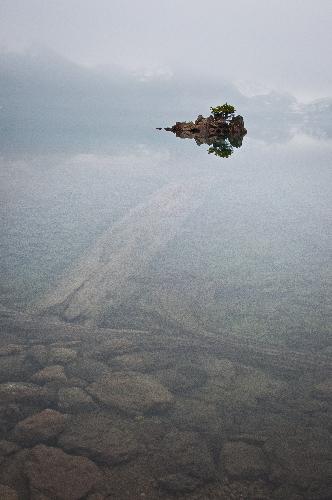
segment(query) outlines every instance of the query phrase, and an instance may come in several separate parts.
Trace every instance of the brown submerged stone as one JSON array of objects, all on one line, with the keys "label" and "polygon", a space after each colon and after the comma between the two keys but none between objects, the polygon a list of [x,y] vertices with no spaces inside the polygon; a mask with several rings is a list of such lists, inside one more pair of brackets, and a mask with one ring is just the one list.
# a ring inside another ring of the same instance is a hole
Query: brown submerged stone
[{"label": "brown submerged stone", "polygon": [[240,478],[248,478],[252,479],[269,474],[269,465],[264,453],[260,447],[242,442],[229,442],[224,444],[220,455],[221,466],[229,476]]},{"label": "brown submerged stone", "polygon": [[58,393],[58,405],[62,410],[69,411],[83,409],[94,408],[95,404],[92,399],[82,388],[76,387],[66,387],[60,389]]},{"label": "brown submerged stone", "polygon": [[65,430],[59,437],[58,444],[63,449],[68,452],[86,456],[99,463],[112,464],[116,464],[127,461],[136,455],[139,450],[139,445],[131,428],[125,423],[116,420],[106,414],[100,414],[83,414],[72,418]]},{"label": "brown submerged stone", "polygon": [[129,414],[135,415],[146,412],[153,409],[160,409],[167,408],[173,400],[172,393],[157,380],[151,376],[134,372],[128,372],[124,373],[120,372],[112,372],[105,375],[99,380],[86,388],[87,392],[104,404],[108,406],[115,407]]},{"label": "brown submerged stone", "polygon": [[17,382],[8,382],[0,385],[0,401],[7,402],[17,402],[28,401],[32,402],[39,401],[46,401],[49,395],[47,390],[43,387],[29,383]]},{"label": "brown submerged stone", "polygon": [[160,487],[173,493],[191,491],[200,485],[215,479],[216,473],[215,467],[212,455],[204,439],[197,432],[189,432],[173,431],[166,435],[162,441],[159,450],[154,458],[155,477]]},{"label": "brown submerged stone", "polygon": [[4,500],[18,500],[18,496],[15,490],[7,486],[3,485],[0,484],[0,498]]},{"label": "brown submerged stone", "polygon": [[53,499],[76,500],[86,496],[99,482],[101,477],[98,467],[92,461],[85,457],[69,455],[59,449],[43,445],[39,445],[33,448],[25,465],[25,473],[29,481],[31,493],[42,495]]},{"label": "brown submerged stone", "polygon": [[45,442],[59,434],[64,428],[66,420],[66,416],[52,409],[46,409],[25,419],[17,424],[14,430],[14,436],[16,440],[25,444],[35,444]]},{"label": "brown submerged stone", "polygon": [[32,382],[39,384],[45,384],[43,383],[53,382],[62,384],[67,382],[67,378],[65,374],[64,369],[62,365],[51,365],[53,366],[48,366],[36,373],[31,377]]}]

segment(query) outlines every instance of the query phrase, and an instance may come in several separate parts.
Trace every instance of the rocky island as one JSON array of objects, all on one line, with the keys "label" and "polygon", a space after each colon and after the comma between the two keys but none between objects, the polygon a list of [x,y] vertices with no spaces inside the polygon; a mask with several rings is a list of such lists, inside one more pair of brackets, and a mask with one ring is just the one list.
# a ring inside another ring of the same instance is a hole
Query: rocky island
[{"label": "rocky island", "polygon": [[247,132],[244,123],[243,117],[240,115],[235,116],[235,107],[226,103],[216,107],[211,107],[211,115],[205,118],[200,114],[195,121],[185,122],[177,122],[171,127],[166,127],[165,130],[175,133],[177,137],[195,139],[197,145],[206,144],[210,146],[207,153],[213,153],[218,156],[223,157],[227,157],[231,155],[233,151],[233,147],[241,147],[243,139]]}]

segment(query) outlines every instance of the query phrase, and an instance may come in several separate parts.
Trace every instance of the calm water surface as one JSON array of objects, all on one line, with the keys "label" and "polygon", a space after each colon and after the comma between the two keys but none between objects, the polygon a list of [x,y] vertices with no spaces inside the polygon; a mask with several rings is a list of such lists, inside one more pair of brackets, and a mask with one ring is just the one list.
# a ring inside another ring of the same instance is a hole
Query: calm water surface
[{"label": "calm water surface", "polygon": [[[148,130],[135,139],[124,136],[95,145],[66,137],[51,146],[7,149],[1,155],[1,303],[3,307],[3,346],[0,360],[1,438],[30,451],[22,472],[22,451],[11,452],[0,466],[0,482],[17,490],[20,498],[57,498],[134,499],[145,498],[326,499],[332,497],[332,479],[330,438],[331,366],[330,314],[331,304],[329,263],[331,246],[330,229],[331,142],[299,133],[283,140],[263,140],[250,136],[250,125],[242,147],[226,160],[207,154],[208,145],[197,147],[193,141],[177,139],[170,133]],[[68,497],[55,486],[37,479],[48,452],[40,443],[56,449],[50,452],[87,457],[100,470],[91,472],[91,481],[78,497],[72,490]],[[70,416],[58,429],[42,434],[37,424],[28,432],[20,422],[47,408]],[[31,382],[45,394],[22,395],[22,383]]]}]

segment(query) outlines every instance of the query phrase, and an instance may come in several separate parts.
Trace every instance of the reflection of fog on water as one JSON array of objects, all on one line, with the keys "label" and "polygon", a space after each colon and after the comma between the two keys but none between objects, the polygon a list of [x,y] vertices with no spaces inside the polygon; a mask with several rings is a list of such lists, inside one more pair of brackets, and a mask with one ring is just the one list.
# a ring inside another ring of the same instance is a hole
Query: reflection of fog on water
[{"label": "reflection of fog on water", "polygon": [[[329,275],[330,243],[330,104],[326,101],[301,107],[292,97],[275,94],[246,99],[231,85],[191,93],[170,83],[163,85],[151,83],[148,90],[123,76],[103,86],[92,71],[56,63],[67,77],[59,88],[51,73],[44,72],[42,102],[26,65],[16,64],[26,85],[14,86],[8,57],[6,82],[0,86],[5,105],[0,111],[1,142],[0,225],[1,254],[0,325],[0,498],[114,498],[118,500],[175,498],[210,499],[249,498],[314,500],[331,498],[331,349],[329,315],[331,300]],[[238,144],[212,137],[209,155],[192,141],[177,141],[171,134],[155,132],[155,126],[191,116],[220,100],[220,92],[240,109],[249,132],[237,154],[227,154]],[[230,157],[222,165],[217,155]]]}]

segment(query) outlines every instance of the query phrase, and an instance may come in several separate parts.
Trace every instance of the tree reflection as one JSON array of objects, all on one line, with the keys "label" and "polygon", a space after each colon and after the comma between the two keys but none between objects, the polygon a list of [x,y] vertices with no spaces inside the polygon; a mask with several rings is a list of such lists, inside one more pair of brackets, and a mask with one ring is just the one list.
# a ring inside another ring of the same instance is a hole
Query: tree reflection
[{"label": "tree reflection", "polygon": [[223,158],[227,158],[231,155],[233,154],[233,148],[229,141],[226,139],[219,139],[213,143],[212,146],[210,146],[208,150],[208,154],[213,154],[219,157]]},{"label": "tree reflection", "polygon": [[[229,122],[224,115],[215,113],[215,116],[211,115],[206,118],[200,115],[196,118],[195,122],[177,122],[173,127],[165,128],[165,130],[173,132],[177,137],[185,139],[194,139],[198,146],[205,144],[209,146],[207,152],[221,158],[228,158],[234,153],[234,148],[238,148],[242,146],[243,139],[247,132],[244,126],[244,122],[242,116],[232,117]],[[220,108],[211,108],[214,110]]]}]

